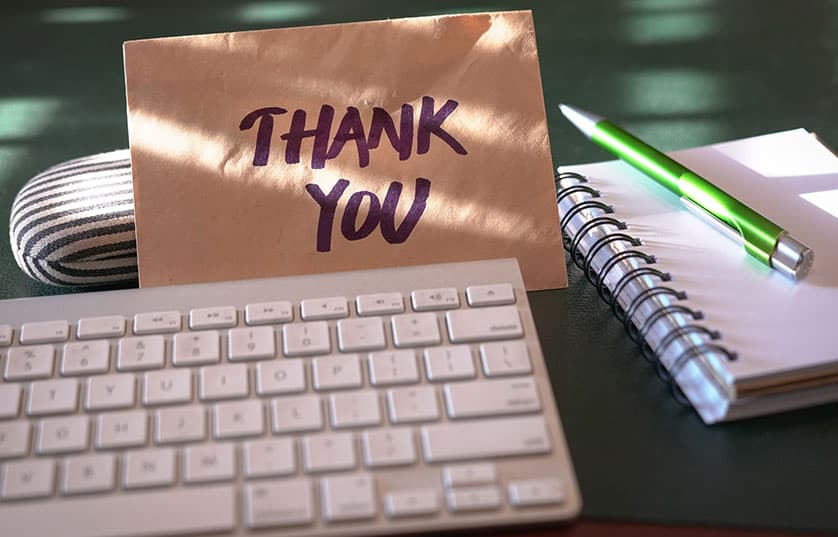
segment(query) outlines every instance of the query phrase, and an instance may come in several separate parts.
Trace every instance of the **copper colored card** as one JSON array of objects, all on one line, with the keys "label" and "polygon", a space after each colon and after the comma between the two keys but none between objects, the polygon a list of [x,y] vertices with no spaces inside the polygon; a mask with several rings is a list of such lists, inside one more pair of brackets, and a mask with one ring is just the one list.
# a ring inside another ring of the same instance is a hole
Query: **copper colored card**
[{"label": "copper colored card", "polygon": [[125,42],[124,53],[141,285],[150,286],[517,256],[528,290],[563,287],[567,284],[534,29],[530,11],[432,17],[156,39]]}]

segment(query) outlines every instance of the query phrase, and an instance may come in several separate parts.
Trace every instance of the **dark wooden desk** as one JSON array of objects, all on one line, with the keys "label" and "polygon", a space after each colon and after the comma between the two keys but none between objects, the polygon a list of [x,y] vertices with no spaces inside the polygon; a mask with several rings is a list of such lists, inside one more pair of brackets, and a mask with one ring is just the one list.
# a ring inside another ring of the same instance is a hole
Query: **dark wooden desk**
[{"label": "dark wooden desk", "polygon": [[[554,160],[561,164],[609,158],[566,125],[555,106],[564,101],[605,114],[665,150],[799,127],[809,128],[835,147],[838,139],[838,3],[823,0],[790,3],[779,0],[635,0],[496,2],[419,0],[415,2],[313,0],[240,3],[212,0],[196,5],[173,1],[97,2],[98,8],[74,1],[15,0],[0,8],[0,221],[5,228],[13,196],[27,179],[50,164],[77,156],[127,146],[121,42],[135,38],[507,8],[534,10]],[[568,290],[533,293],[531,297],[584,498],[582,520],[575,526],[525,534],[542,536],[641,535],[757,535],[756,531],[838,532],[838,463],[838,405],[833,405],[709,428],[671,398],[591,288],[574,269]],[[11,257],[6,233],[0,233],[0,298],[69,292],[37,284],[22,274]]]}]

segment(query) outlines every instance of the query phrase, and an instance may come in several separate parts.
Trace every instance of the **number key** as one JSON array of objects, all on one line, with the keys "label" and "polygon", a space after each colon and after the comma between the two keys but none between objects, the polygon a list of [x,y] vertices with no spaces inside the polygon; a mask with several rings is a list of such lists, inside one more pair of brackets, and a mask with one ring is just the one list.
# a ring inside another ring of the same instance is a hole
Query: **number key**
[{"label": "number key", "polygon": [[12,348],[8,353],[4,375],[5,379],[11,381],[49,377],[52,373],[54,364],[54,348],[50,345],[40,345],[42,346],[22,347]]},{"label": "number key", "polygon": [[117,367],[118,370],[142,370],[163,367],[165,359],[165,342],[162,336],[149,336],[147,337],[128,337],[120,340],[118,352]]},{"label": "number key", "polygon": [[110,345],[108,341],[101,340],[86,342],[73,342],[65,345],[61,365],[61,375],[76,375],[102,373],[106,372],[109,367],[110,355]]},{"label": "number key", "polygon": [[318,354],[327,354],[331,349],[328,323],[324,321],[316,321],[318,322],[299,323],[295,323],[283,325],[282,329],[283,343],[283,353],[287,356],[306,356]]}]

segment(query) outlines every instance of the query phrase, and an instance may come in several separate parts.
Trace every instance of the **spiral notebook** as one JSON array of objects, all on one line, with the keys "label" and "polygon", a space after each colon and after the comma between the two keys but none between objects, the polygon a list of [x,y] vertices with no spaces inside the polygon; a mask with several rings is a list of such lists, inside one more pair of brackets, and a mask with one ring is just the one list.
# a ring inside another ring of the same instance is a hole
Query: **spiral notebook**
[{"label": "spiral notebook", "polygon": [[796,283],[747,256],[744,249],[690,212],[675,195],[623,162],[614,161],[559,168],[557,194],[566,249],[622,322],[677,397],[690,403],[706,423],[737,419],[838,400],[838,158],[810,132],[800,129],[674,152],[674,157],[776,222],[815,251],[815,264],[806,279]]}]

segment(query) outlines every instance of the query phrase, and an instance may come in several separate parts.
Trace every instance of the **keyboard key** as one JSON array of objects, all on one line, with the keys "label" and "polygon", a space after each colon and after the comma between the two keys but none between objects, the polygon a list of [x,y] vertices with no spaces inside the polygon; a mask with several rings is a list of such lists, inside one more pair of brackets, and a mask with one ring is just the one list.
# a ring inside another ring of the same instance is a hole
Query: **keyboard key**
[{"label": "keyboard key", "polygon": [[345,297],[329,297],[325,298],[308,299],[301,302],[301,316],[303,320],[308,321],[343,318],[349,316],[347,301]]},{"label": "keyboard key", "polygon": [[304,470],[308,473],[347,470],[356,467],[355,444],[351,433],[333,433],[302,437],[302,455]]},{"label": "keyboard key", "polygon": [[329,353],[331,349],[328,323],[324,321],[286,324],[282,326],[283,352],[285,356],[293,357],[296,356],[309,356],[319,354],[325,354]]},{"label": "keyboard key", "polygon": [[147,416],[144,411],[126,411],[100,414],[97,419],[96,444],[97,449],[104,449],[143,446],[146,442],[148,422]]},{"label": "keyboard key", "polygon": [[416,290],[411,293],[411,298],[412,306],[414,311],[428,311],[458,308],[460,304],[457,288],[441,288],[439,289],[432,289]]},{"label": "keyboard key", "polygon": [[206,411],[204,406],[182,406],[162,409],[157,411],[155,422],[155,441],[160,444],[179,443],[203,440],[206,436]]},{"label": "keyboard key", "polygon": [[320,397],[313,395],[306,395],[295,397],[281,397],[271,401],[272,417],[272,429],[274,433],[280,433],[320,430],[323,425],[323,414]]},{"label": "keyboard key", "polygon": [[214,417],[213,421],[214,425],[213,434],[216,439],[234,438],[263,435],[264,431],[264,411],[262,402],[258,400],[248,400],[246,401],[216,404],[213,410]]},{"label": "keyboard key", "polygon": [[129,373],[93,377],[88,380],[85,404],[86,410],[106,410],[133,407],[135,400],[135,377]]},{"label": "keyboard key", "polygon": [[303,360],[289,359],[283,360],[262,361],[257,365],[256,376],[257,394],[262,395],[275,395],[304,392],[306,386],[305,369]]},{"label": "keyboard key", "polygon": [[0,459],[19,457],[27,454],[29,450],[30,432],[31,428],[29,422],[25,421],[9,421],[0,423]]},{"label": "keyboard key", "polygon": [[203,534],[230,531],[236,527],[236,515],[235,488],[229,485],[134,491],[130,494],[80,496],[61,502],[37,502],[0,506],[0,517],[3,521],[4,533],[11,536],[47,536],[56,534],[56,528],[72,528],[72,534],[68,531],[59,533],[76,537],[136,537],[140,527],[143,534],[159,536]]},{"label": "keyboard key", "polygon": [[50,454],[80,452],[88,449],[89,429],[89,418],[84,415],[45,419],[40,422],[39,427],[37,449],[37,454]]},{"label": "keyboard key", "polygon": [[[29,499],[51,496],[54,490],[55,468],[54,460],[46,459],[44,460],[33,460],[10,462],[3,465],[3,481],[0,490],[0,497],[5,500],[14,499]],[[10,530],[4,518],[3,530]],[[9,536],[15,534],[10,532]]]},{"label": "keyboard key", "polygon": [[165,342],[163,336],[155,335],[156,336],[134,337],[127,337],[119,341],[118,348],[117,369],[121,371],[127,371],[144,370],[158,368],[162,368],[165,363]]},{"label": "keyboard key", "polygon": [[175,451],[171,448],[153,448],[135,451],[130,451],[125,454],[123,460],[123,486],[128,489],[154,487],[172,485],[176,477],[176,470]]},{"label": "keyboard key", "polygon": [[329,398],[330,415],[332,427],[336,429],[351,427],[369,426],[379,424],[381,420],[380,408],[377,392],[369,389],[331,394]]},{"label": "keyboard key", "polygon": [[212,330],[197,332],[175,334],[173,338],[173,354],[172,363],[176,366],[183,366],[204,365],[216,363],[220,361],[220,336],[218,331]]},{"label": "keyboard key", "polygon": [[63,465],[61,490],[63,494],[82,494],[112,491],[116,481],[116,457],[112,453],[71,457],[65,459]]},{"label": "keyboard key", "polygon": [[273,327],[255,327],[239,328],[230,330],[228,334],[228,356],[231,361],[252,360],[267,358],[272,358],[276,356],[275,337],[276,337]]},{"label": "keyboard key", "polygon": [[382,322],[380,318],[376,317],[362,318],[344,319],[337,322],[338,345],[341,352],[348,352],[378,350],[386,347],[386,342]]},{"label": "keyboard key", "polygon": [[429,462],[444,462],[517,455],[526,455],[550,452],[551,446],[549,436],[543,416],[532,417],[489,419],[469,422],[428,425],[421,428],[420,432],[422,447],[425,459]]},{"label": "keyboard key", "polygon": [[391,324],[393,335],[394,345],[398,347],[410,347],[428,345],[436,345],[440,343],[440,334],[436,315],[432,313],[419,313],[417,314],[408,314],[393,316],[391,319]]},{"label": "keyboard key", "polygon": [[189,402],[192,398],[192,380],[191,371],[183,369],[179,370],[168,369],[164,370],[149,372],[144,375],[143,404],[148,405],[176,404]]},{"label": "keyboard key", "polygon": [[0,384],[0,419],[16,418],[19,412],[23,389],[20,384]]},{"label": "keyboard key", "polygon": [[408,427],[364,431],[361,438],[365,465],[369,467],[394,466],[413,464],[416,462],[416,454],[412,432]]},{"label": "keyboard key", "polygon": [[469,306],[475,307],[505,305],[515,303],[515,298],[514,291],[511,285],[507,283],[476,286],[471,286],[466,289],[466,295]]},{"label": "keyboard key", "polygon": [[66,376],[99,374],[107,372],[110,366],[110,345],[108,341],[100,340],[94,341],[81,341],[68,343],[64,345],[63,354],[61,362],[61,374]]},{"label": "keyboard key", "polygon": [[179,311],[164,311],[160,312],[142,313],[135,315],[133,330],[136,335],[154,334],[173,333],[181,330],[181,316]]},{"label": "keyboard key", "polygon": [[476,374],[471,348],[466,345],[450,346],[426,349],[424,353],[424,360],[427,377],[431,381],[442,381],[474,378]]},{"label": "keyboard key", "polygon": [[184,467],[183,471],[185,483],[199,483],[232,480],[235,476],[235,445],[231,443],[217,443],[212,445],[190,446],[184,450]]},{"label": "keyboard key", "polygon": [[22,348],[18,347],[10,349],[7,355],[5,367],[4,378],[9,381],[24,380],[51,377],[53,370],[55,349],[50,345],[42,345]]},{"label": "keyboard key", "polygon": [[245,487],[245,518],[247,527],[253,529],[311,524],[314,520],[313,489],[310,480],[306,479],[293,479],[295,480],[272,481],[250,484]]},{"label": "keyboard key", "polygon": [[410,423],[426,421],[434,421],[439,419],[439,411],[435,389],[429,386],[413,387],[392,389],[387,391],[387,401],[390,421],[394,423]]},{"label": "keyboard key", "polygon": [[321,479],[321,496],[323,504],[323,516],[329,522],[349,520],[359,520],[373,518],[377,512],[377,503],[373,477],[367,474],[359,475],[335,476]]},{"label": "keyboard key", "polygon": [[51,321],[27,323],[22,325],[19,338],[21,344],[32,344],[62,342],[67,340],[69,336],[69,324],[65,321]]},{"label": "keyboard key", "polygon": [[205,400],[214,400],[246,397],[249,393],[248,374],[247,366],[243,364],[226,364],[200,368],[200,399]]},{"label": "keyboard key", "polygon": [[13,337],[13,329],[10,325],[6,324],[0,324],[0,346],[7,346],[11,345]]},{"label": "keyboard key", "polygon": [[398,350],[372,353],[369,355],[368,364],[371,385],[383,386],[418,383],[419,379],[419,373],[414,350]]},{"label": "keyboard key", "polygon": [[400,313],[404,313],[404,305],[401,293],[381,293],[379,294],[369,294],[356,297],[356,309],[359,316],[378,315]]},{"label": "keyboard key", "polygon": [[455,343],[462,343],[486,340],[509,339],[524,337],[517,306],[500,306],[480,309],[451,311],[446,313],[446,322],[450,340]]},{"label": "keyboard key", "polygon": [[416,516],[436,514],[439,510],[439,504],[438,493],[433,489],[411,489],[391,492],[385,496],[385,511],[388,517]]},{"label": "keyboard key", "polygon": [[544,478],[535,478],[536,479],[510,481],[508,488],[509,498],[511,504],[516,507],[548,505],[561,503],[564,499],[563,489],[561,483],[558,479]]},{"label": "keyboard key", "polygon": [[290,322],[293,318],[293,311],[291,303],[287,301],[278,301],[274,302],[269,302],[254,304],[248,304],[245,311],[246,323],[250,325],[275,324],[279,323]]},{"label": "keyboard key", "polygon": [[296,471],[296,458],[294,446],[294,441],[290,438],[276,438],[274,439],[255,440],[244,443],[243,448],[245,475],[249,478],[255,478],[291,475]]},{"label": "keyboard key", "polygon": [[200,308],[189,311],[189,325],[192,330],[197,330],[221,328],[231,328],[236,326],[237,322],[237,310],[232,306],[221,306],[223,307]]},{"label": "keyboard key", "polygon": [[59,379],[55,380],[37,381],[30,384],[27,414],[31,416],[70,413],[77,409],[78,401],[78,381],[74,379]]},{"label": "keyboard key", "polygon": [[312,362],[313,376],[313,382],[316,390],[324,390],[358,388],[363,384],[359,357],[355,353],[347,355],[335,355],[315,358]]},{"label": "keyboard key", "polygon": [[446,501],[449,511],[456,512],[478,511],[485,510],[494,510],[499,508],[501,503],[501,495],[498,487],[493,485],[488,486],[472,487],[450,490],[446,491]]},{"label": "keyboard key", "polygon": [[453,419],[489,416],[494,416],[538,412],[541,408],[540,400],[533,377],[526,377],[517,379],[507,379],[487,380],[483,382],[470,382],[454,383],[446,385],[443,390],[448,416]]},{"label": "keyboard key", "polygon": [[125,332],[125,318],[121,316],[104,316],[106,317],[83,318],[78,321],[77,332],[77,338],[81,340],[87,339],[119,337],[123,336]]},{"label": "keyboard key", "polygon": [[483,371],[487,377],[529,374],[532,370],[528,349],[525,341],[505,341],[501,342],[487,343],[480,346],[480,354]]},{"label": "keyboard key", "polygon": [[467,464],[452,466],[446,466],[443,470],[442,477],[444,486],[448,488],[453,488],[471,485],[478,485],[496,483],[497,478],[495,465],[490,463],[478,463],[476,464]]}]

